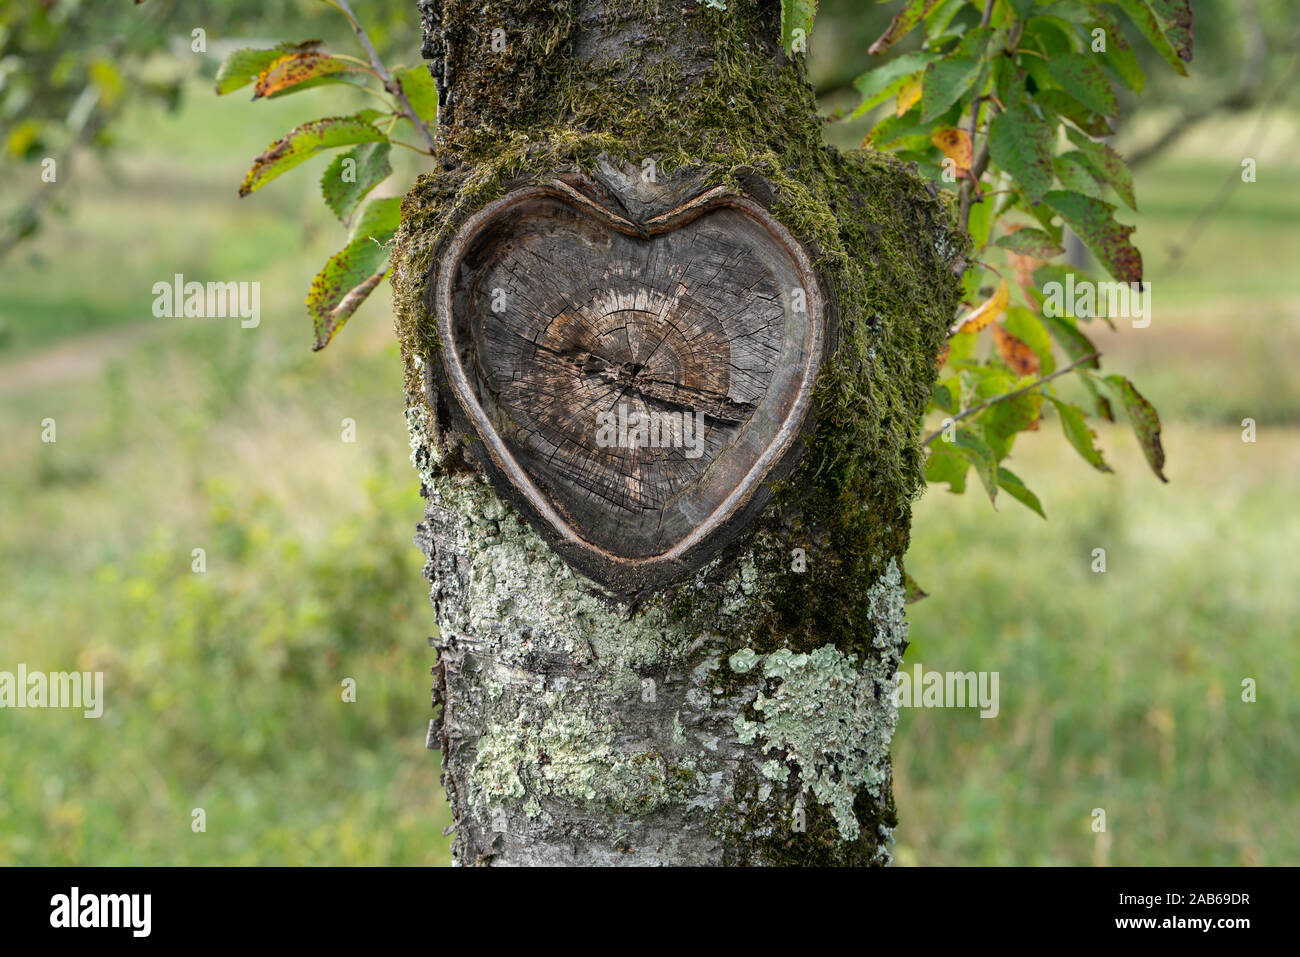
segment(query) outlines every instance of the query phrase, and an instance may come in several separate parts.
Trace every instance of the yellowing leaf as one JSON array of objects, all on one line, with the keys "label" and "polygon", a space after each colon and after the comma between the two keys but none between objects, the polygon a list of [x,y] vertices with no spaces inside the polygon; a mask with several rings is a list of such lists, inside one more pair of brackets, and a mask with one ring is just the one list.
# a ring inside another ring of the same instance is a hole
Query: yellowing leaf
[{"label": "yellowing leaf", "polygon": [[905,82],[898,92],[895,112],[897,116],[901,117],[920,99],[922,92],[922,75],[918,74]]},{"label": "yellowing leaf", "polygon": [[360,71],[360,67],[350,62],[319,52],[298,52],[285,55],[272,63],[258,76],[255,85],[254,99],[274,96],[289,90],[305,86],[311,81],[348,71]]},{"label": "yellowing leaf", "polygon": [[951,126],[937,128],[931,135],[931,142],[953,161],[957,168],[957,173],[960,177],[969,171],[972,162],[973,154],[971,138],[966,132]]},{"label": "yellowing leaf", "polygon": [[997,289],[990,298],[964,317],[954,328],[954,333],[972,333],[980,331],[1001,316],[1006,309],[1009,301],[1009,288],[1006,280],[1002,278]]}]

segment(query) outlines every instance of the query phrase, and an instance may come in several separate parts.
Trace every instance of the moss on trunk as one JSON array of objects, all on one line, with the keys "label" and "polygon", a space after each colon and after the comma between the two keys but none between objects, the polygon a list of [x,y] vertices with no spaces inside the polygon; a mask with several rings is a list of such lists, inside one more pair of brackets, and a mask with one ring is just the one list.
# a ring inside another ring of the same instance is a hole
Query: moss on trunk
[{"label": "moss on trunk", "polygon": [[[422,534],[438,610],[445,779],[457,818],[458,861],[662,860],[683,862],[864,863],[881,861],[892,813],[887,748],[896,717],[886,695],[905,641],[899,575],[908,537],[911,502],[922,486],[919,426],[959,292],[956,277],[966,248],[937,192],[888,157],[826,148],[803,72],[777,49],[777,4],[732,1],[728,10],[649,0],[559,3],[446,0],[425,4],[426,49],[442,87],[439,169],[423,176],[404,202],[394,273],[397,324],[406,365],[414,454],[432,503]],[[427,371],[440,361],[429,295],[432,263],[466,217],[519,182],[572,168],[595,174],[603,164],[639,168],[649,159],[664,178],[690,171],[761,201],[808,249],[827,290],[832,338],[816,387],[814,420],[800,461],[752,530],[691,578],[631,610],[551,556],[537,534],[491,492],[464,450],[474,438],[453,433]]]}]

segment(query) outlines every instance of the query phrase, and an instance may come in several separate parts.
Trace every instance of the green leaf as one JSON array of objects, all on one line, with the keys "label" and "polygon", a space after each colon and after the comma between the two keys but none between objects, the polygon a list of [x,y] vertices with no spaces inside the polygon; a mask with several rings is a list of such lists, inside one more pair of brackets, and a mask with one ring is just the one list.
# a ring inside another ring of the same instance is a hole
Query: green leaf
[{"label": "green leaf", "polygon": [[431,132],[436,127],[438,115],[438,90],[426,64],[415,66],[395,71],[393,76],[398,81],[416,113]]},{"label": "green leaf", "polygon": [[1091,30],[1099,27],[1105,31],[1106,47],[1103,65],[1111,70],[1131,89],[1136,93],[1141,93],[1145,87],[1146,77],[1135,52],[1129,43],[1118,21],[1111,14],[1097,6],[1089,6],[1094,20],[1088,25],[1090,29],[1087,41],[1090,46],[1092,41]]},{"label": "green leaf", "polygon": [[389,272],[389,251],[386,244],[395,233],[400,221],[400,198],[375,199],[367,205],[353,227],[348,244],[330,259],[324,268],[314,279],[306,300],[308,311],[313,319],[316,339],[314,349],[319,351],[327,345],[366,298]]},{"label": "green leaf", "polygon": [[962,57],[952,57],[929,64],[924,71],[922,83],[922,122],[929,122],[943,113],[961,98],[970,88],[979,75],[981,64],[979,60]]},{"label": "green leaf", "polygon": [[1136,210],[1136,201],[1131,173],[1122,157],[1107,144],[1096,142],[1080,132],[1067,127],[1066,132],[1068,137],[1088,159],[1092,174],[1098,177],[1098,182],[1115,190],[1116,194],[1131,208]]},{"label": "green leaf", "polygon": [[375,111],[364,111],[354,116],[325,118],[304,124],[270,145],[267,150],[256,158],[239,191],[240,196],[245,196],[325,149],[354,144],[386,141],[386,136],[369,120],[376,115]]},{"label": "green leaf", "polygon": [[999,467],[998,474],[999,486],[1015,499],[1025,505],[1046,520],[1046,515],[1038,498],[1023,482],[1018,476],[1003,467]]},{"label": "green leaf", "polygon": [[993,244],[1019,254],[1041,259],[1050,259],[1064,252],[1063,248],[1048,232],[1030,227],[1024,227],[1014,232],[1000,236]]},{"label": "green leaf", "polygon": [[297,44],[285,43],[269,49],[242,49],[231,52],[223,61],[216,75],[216,91],[218,95],[223,95],[243,87],[252,82],[274,62],[291,52],[304,52],[312,50],[320,46],[321,40],[313,40]]},{"label": "green leaf", "polygon": [[[1166,61],[1181,75],[1187,76],[1186,64],[1192,58],[1192,17],[1188,0],[1115,0],[1119,7],[1124,11],[1147,40]],[[1167,14],[1163,18],[1156,15],[1157,8]]]},{"label": "green leaf", "polygon": [[937,59],[937,54],[929,51],[921,51],[903,54],[881,65],[858,76],[852,83],[862,99],[851,117],[858,117],[896,93],[911,78]]},{"label": "green leaf", "polygon": [[1116,115],[1120,109],[1109,79],[1092,54],[1073,53],[1048,59],[1046,66],[1049,74],[1064,88],[1066,92],[1087,109],[1103,115]]},{"label": "green leaf", "polygon": [[1045,201],[1079,237],[1098,260],[1114,278],[1122,282],[1140,282],[1142,278],[1142,257],[1129,238],[1136,227],[1120,224],[1114,218],[1115,206],[1097,199],[1073,192],[1051,191],[1045,197]]},{"label": "green leaf", "polygon": [[1165,456],[1161,441],[1161,426],[1157,411],[1138,391],[1131,381],[1122,376],[1113,374],[1098,378],[1104,383],[1120,398],[1145,456],[1154,473],[1163,482],[1169,482],[1163,471]]},{"label": "green leaf", "polygon": [[[927,460],[924,474],[927,482],[933,484],[948,483],[950,493],[961,494],[965,492],[965,476],[970,464],[964,457],[954,454],[948,454],[940,448],[932,448]],[[942,448],[951,448],[951,444],[947,444]]]},{"label": "green leaf", "polygon": [[988,143],[991,158],[1000,168],[1009,173],[1024,190],[1031,202],[1039,202],[1051,188],[1053,177],[1053,131],[1051,126],[1024,104],[1015,104],[992,120]]},{"label": "green leaf", "polygon": [[802,31],[802,38],[804,42],[804,53],[817,10],[818,0],[781,0],[781,22],[780,26],[782,46],[788,56],[792,54],[795,40],[798,35],[795,31]]},{"label": "green leaf", "polygon": [[321,179],[321,190],[326,204],[342,222],[348,223],[363,199],[370,191],[393,172],[388,158],[392,147],[388,142],[363,143],[348,152],[340,154],[330,163]]},{"label": "green leaf", "polygon": [[997,462],[993,452],[985,442],[968,429],[957,429],[955,441],[947,442],[940,438],[943,450],[966,460],[974,469],[986,491],[991,503],[995,503],[997,490]]},{"label": "green leaf", "polygon": [[1034,95],[1034,101],[1047,111],[1068,120],[1090,135],[1097,136],[1109,136],[1113,133],[1104,115],[1088,109],[1062,90],[1051,88],[1038,90]]},{"label": "green leaf", "polygon": [[958,410],[961,392],[959,383],[956,376],[935,385],[932,395],[932,402],[935,407],[954,415]]},{"label": "green leaf", "polygon": [[[1016,397],[996,403],[978,417],[986,439],[998,462],[1009,454],[1016,435],[1031,428],[1039,418],[1044,396],[1040,390],[1034,389]],[[1026,378],[1017,388],[1034,380]]]},{"label": "green leaf", "polygon": [[1103,185],[1100,180],[1100,174],[1093,170],[1086,157],[1080,151],[1071,151],[1056,158],[1053,163],[1057,181],[1062,189],[1082,194],[1098,200],[1103,199]]},{"label": "green leaf", "polygon": [[1067,439],[1084,460],[1098,470],[1104,472],[1112,472],[1111,468],[1107,465],[1101,452],[1096,445],[1096,435],[1087,424],[1085,411],[1076,406],[1049,395],[1050,400],[1055,406],[1061,421],[1063,431]]},{"label": "green leaf", "polygon": [[[926,16],[940,0],[905,0],[903,7],[894,17],[885,31],[868,49],[868,54],[875,55],[883,52],[909,32]],[[782,0],[784,6],[786,0]]]}]

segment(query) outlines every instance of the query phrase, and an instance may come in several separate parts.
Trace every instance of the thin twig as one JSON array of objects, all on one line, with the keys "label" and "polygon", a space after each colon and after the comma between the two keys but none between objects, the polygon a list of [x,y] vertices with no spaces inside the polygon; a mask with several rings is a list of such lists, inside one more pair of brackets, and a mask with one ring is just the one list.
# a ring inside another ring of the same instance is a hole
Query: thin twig
[{"label": "thin twig", "polygon": [[401,85],[391,74],[384,65],[366,32],[352,11],[347,0],[325,0],[344,14],[366,52],[371,64],[387,91],[396,98],[402,111],[413,124],[423,135],[428,145],[430,154],[435,153],[437,148],[433,136],[421,117],[417,114]]},{"label": "thin twig", "polygon": [[[987,135],[969,172],[970,178],[963,181],[959,193],[959,226],[963,232],[968,232],[968,224],[973,195],[978,188],[978,183],[988,162]],[[973,146],[977,135],[979,112],[984,98],[977,95],[971,105],[969,135]],[[985,27],[989,25],[996,0],[986,0],[979,27]]]},{"label": "thin twig", "polygon": [[1082,364],[1100,358],[1100,353],[1094,352],[1077,359],[1068,365],[1021,388],[1004,394],[963,410],[946,422],[944,426],[925,437],[922,444],[928,445],[941,435],[945,428],[949,425],[970,417],[996,404],[1018,397],[1070,372]]}]

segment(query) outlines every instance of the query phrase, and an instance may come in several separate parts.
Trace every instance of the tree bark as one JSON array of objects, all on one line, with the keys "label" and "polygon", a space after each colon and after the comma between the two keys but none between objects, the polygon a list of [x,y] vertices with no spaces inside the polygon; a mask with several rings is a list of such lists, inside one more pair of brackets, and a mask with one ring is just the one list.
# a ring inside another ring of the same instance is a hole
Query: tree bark
[{"label": "tree bark", "polygon": [[[967,251],[948,204],[909,170],[879,155],[826,149],[800,62],[781,53],[777,3],[731,0],[725,9],[653,0],[422,0],[425,53],[441,92],[437,164],[406,197],[394,261],[395,305],[406,370],[412,453],[429,506],[418,532],[438,623],[431,747],[439,747],[454,824],[453,855],[458,864],[885,864],[894,808],[888,747],[898,716],[888,696],[906,643],[903,566],[913,497],[922,487],[919,433]],[[608,458],[550,404],[571,402],[560,381],[667,411],[693,399],[716,439],[704,466],[645,452]],[[636,273],[636,249],[653,250],[689,300],[665,355],[637,345],[669,313],[640,304],[595,310],[571,290],[653,298],[658,280]],[[527,305],[500,323],[476,294],[511,287]],[[567,450],[548,465],[538,443],[559,434]],[[698,505],[699,522],[681,522],[663,502]],[[568,229],[586,253],[557,252]],[[617,310],[631,314],[625,329],[605,321]],[[701,269],[709,248],[722,250],[714,269]],[[525,228],[526,215],[548,216],[550,225]],[[809,362],[809,388],[790,371]],[[584,216],[611,226],[604,239]]]}]

